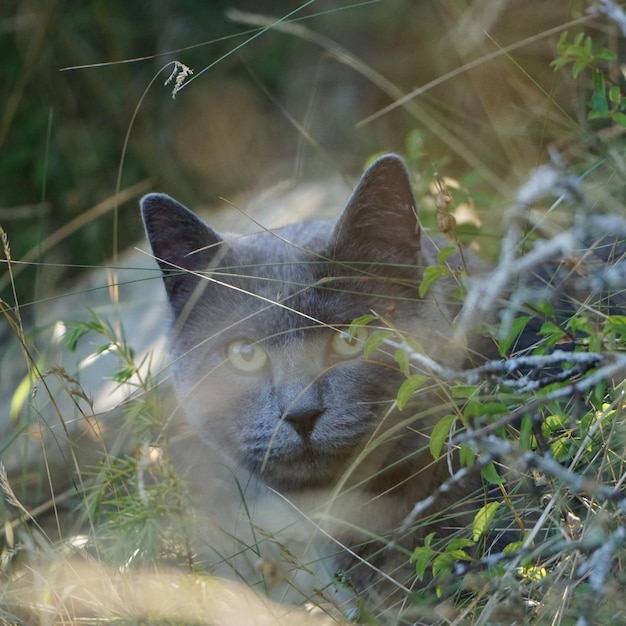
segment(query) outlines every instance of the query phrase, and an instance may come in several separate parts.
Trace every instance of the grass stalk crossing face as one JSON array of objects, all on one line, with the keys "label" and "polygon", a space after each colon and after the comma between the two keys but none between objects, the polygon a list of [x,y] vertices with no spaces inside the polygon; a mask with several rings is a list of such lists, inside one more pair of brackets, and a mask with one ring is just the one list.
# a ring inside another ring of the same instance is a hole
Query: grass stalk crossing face
[{"label": "grass stalk crossing face", "polygon": [[[344,527],[340,534],[347,544],[355,546],[372,533],[388,537],[407,512],[407,504],[429,496],[449,472],[445,459],[436,464],[428,450],[429,433],[445,406],[435,383],[428,384],[400,411],[395,401],[397,390],[406,377],[392,350],[381,344],[372,352],[368,337],[379,331],[374,324],[351,328],[352,321],[374,312],[396,336],[405,337],[438,360],[463,364],[466,352],[444,350],[459,303],[453,293],[459,288],[452,272],[424,295],[419,292],[425,268],[435,263],[441,243],[422,237],[410,181],[403,162],[392,154],[376,160],[365,173],[336,221],[306,222],[241,237],[223,237],[171,198],[153,193],[142,200],[143,218],[155,258],[160,265],[173,316],[170,343],[173,375],[179,400],[202,441],[226,453],[234,467],[242,466],[271,487],[288,495],[320,490],[330,499],[352,489],[352,505],[331,504]],[[455,497],[480,487],[472,480],[464,482],[434,508],[445,509],[450,530],[463,524],[454,521]],[[361,585],[369,584],[370,572],[362,574]]]}]

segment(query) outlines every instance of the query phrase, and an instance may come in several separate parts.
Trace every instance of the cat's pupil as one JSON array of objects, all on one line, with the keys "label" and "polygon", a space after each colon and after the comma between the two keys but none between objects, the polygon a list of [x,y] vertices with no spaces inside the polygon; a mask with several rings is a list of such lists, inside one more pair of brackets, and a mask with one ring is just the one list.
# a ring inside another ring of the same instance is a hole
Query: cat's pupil
[{"label": "cat's pupil", "polygon": [[239,347],[239,355],[246,361],[250,362],[254,358],[255,350],[254,346],[244,344]]},{"label": "cat's pupil", "polygon": [[364,327],[360,327],[353,333],[347,330],[336,333],[331,340],[331,349],[337,354],[346,357],[355,357],[361,353],[368,335],[368,330]]},{"label": "cat's pupil", "polygon": [[355,345],[356,341],[355,337],[351,337],[349,333],[345,331],[344,331],[340,333],[340,335],[341,339],[350,346],[351,346]]}]

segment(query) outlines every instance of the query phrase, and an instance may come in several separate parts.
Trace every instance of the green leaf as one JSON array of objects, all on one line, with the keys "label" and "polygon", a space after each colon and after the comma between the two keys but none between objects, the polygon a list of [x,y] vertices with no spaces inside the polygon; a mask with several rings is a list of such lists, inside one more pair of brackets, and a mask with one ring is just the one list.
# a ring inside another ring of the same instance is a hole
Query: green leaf
[{"label": "green leaf", "polygon": [[109,342],[101,345],[96,349],[95,354],[97,355],[101,355],[109,351],[113,348],[115,347],[115,343]]},{"label": "green leaf", "polygon": [[597,113],[601,116],[606,116],[609,111],[609,106],[606,94],[606,87],[604,75],[601,71],[594,69],[593,74],[594,89],[590,101],[592,111]]},{"label": "green leaf", "polygon": [[372,314],[366,314],[356,318],[351,324],[349,330],[349,339],[354,340],[359,329],[367,325],[376,319],[376,316]]},{"label": "green leaf", "polygon": [[111,380],[120,384],[127,383],[132,377],[136,372],[136,368],[131,366],[120,369],[111,376]]},{"label": "green leaf", "polygon": [[416,390],[420,388],[429,378],[423,375],[414,375],[403,382],[398,391],[396,400],[399,410],[403,409],[411,398]]},{"label": "green leaf", "polygon": [[544,300],[546,301],[538,301],[532,303],[532,309],[535,311],[540,313],[547,318],[554,318],[555,314],[554,313],[554,308],[550,301]]},{"label": "green leaf", "polygon": [[626,128],[626,114],[619,112],[617,112],[613,114],[612,118],[615,122],[621,126]]},{"label": "green leaf", "polygon": [[568,31],[566,30],[561,33],[559,40],[557,44],[557,50],[558,54],[562,55],[565,51],[568,45],[569,45],[567,41],[568,35]]},{"label": "green leaf", "polygon": [[364,349],[364,355],[368,357],[385,342],[385,341],[394,337],[393,333],[390,331],[374,331],[368,338],[365,344]]},{"label": "green leaf", "polygon": [[571,460],[572,453],[571,455],[570,448],[572,443],[569,436],[562,436],[554,440],[550,445],[550,453],[558,463],[565,463]]},{"label": "green leaf", "polygon": [[621,91],[619,87],[620,86],[614,85],[610,88],[609,93],[609,98],[611,102],[615,104],[619,104],[622,100],[622,99]]},{"label": "green leaf", "polygon": [[589,62],[587,58],[583,58],[574,62],[572,69],[572,74],[574,78],[577,78],[582,71],[588,66]]},{"label": "green leaf", "polygon": [[600,407],[603,405],[606,395],[606,383],[602,382],[595,386],[592,393],[592,400],[596,407]]},{"label": "green leaf", "polygon": [[462,537],[457,538],[452,538],[448,543],[445,550],[447,553],[457,550],[465,548],[472,547],[475,542],[468,538]]},{"label": "green leaf", "polygon": [[68,348],[71,352],[75,352],[78,342],[82,337],[90,332],[90,330],[81,325],[77,325],[75,326],[71,326],[69,332],[66,333],[65,338],[65,342]]},{"label": "green leaf", "polygon": [[524,544],[524,540],[522,540],[518,541],[512,542],[506,545],[503,549],[503,553],[506,554],[511,554],[516,552],[522,548]]},{"label": "green leaf", "polygon": [[464,444],[460,446],[459,452],[459,456],[460,464],[464,467],[470,467],[474,465],[476,457],[476,455],[472,448],[468,444]]},{"label": "green leaf", "polygon": [[500,504],[500,502],[493,501],[488,503],[477,512],[474,518],[472,527],[473,533],[473,538],[474,542],[478,541],[488,529],[496,514]]},{"label": "green leaf", "polygon": [[419,580],[423,580],[427,568],[430,560],[434,553],[432,550],[426,547],[418,547],[414,549],[411,559],[415,564],[415,569]]},{"label": "green leaf", "polygon": [[37,367],[31,367],[28,374],[21,380],[11,398],[9,413],[10,420],[14,423],[17,423],[19,418],[19,413],[26,401],[33,388],[33,386],[38,377],[38,372],[40,372],[45,365],[45,361],[42,359],[37,363]]},{"label": "green leaf", "polygon": [[588,318],[581,315],[582,316],[577,316],[570,319],[567,324],[567,327],[570,331],[579,333],[582,332],[588,335],[592,335],[593,330]]},{"label": "green leaf", "polygon": [[454,398],[463,399],[467,399],[475,395],[479,388],[477,385],[466,385],[458,384],[450,387],[450,391]]},{"label": "green leaf", "polygon": [[454,549],[450,550],[446,550],[442,556],[446,556],[456,561],[461,560],[471,560],[471,559],[466,551],[461,549]]},{"label": "green leaf", "polygon": [[447,553],[443,553],[438,555],[433,561],[432,566],[432,570],[433,576],[440,576],[444,578],[450,575],[452,572],[453,559]]},{"label": "green leaf", "polygon": [[405,376],[410,376],[409,362],[410,364],[409,354],[407,350],[400,348],[395,353],[394,358],[400,367],[400,369]]},{"label": "green leaf", "polygon": [[441,266],[429,266],[425,268],[421,283],[419,287],[419,296],[424,297],[430,290],[433,287],[434,283],[442,277],[451,273],[448,268]]},{"label": "green leaf", "polygon": [[488,483],[495,485],[504,483],[503,477],[499,474],[493,462],[489,462],[482,470],[482,475]]},{"label": "green leaf", "polygon": [[511,325],[508,335],[500,340],[498,343],[498,349],[501,356],[506,356],[510,347],[519,336],[529,322],[531,318],[530,316],[521,316],[514,319]]},{"label": "green leaf", "polygon": [[451,428],[457,417],[451,414],[443,417],[435,424],[430,437],[429,446],[431,454],[435,460],[439,459],[443,447],[449,436]]},{"label": "green leaf", "polygon": [[457,250],[456,246],[447,246],[439,250],[437,257],[437,265],[443,265],[451,255],[455,253]]},{"label": "green leaf", "polygon": [[564,331],[557,325],[552,322],[548,321],[544,322],[538,334],[544,336],[555,343],[565,335]]},{"label": "green leaf", "polygon": [[430,547],[436,532],[430,532],[424,539],[424,545],[415,548],[410,558],[410,562],[414,562],[416,567],[416,573],[421,581],[423,578],[430,559],[437,553]]},{"label": "green leaf", "polygon": [[610,315],[605,321],[603,331],[604,333],[611,332],[622,334],[626,334],[626,316],[618,315]]},{"label": "green leaf", "polygon": [[600,48],[594,55],[596,60],[608,61],[612,61],[616,59],[616,55],[612,52],[605,48]]},{"label": "green leaf", "polygon": [[551,62],[549,66],[553,67],[555,72],[560,70],[565,66],[571,62],[571,60],[565,57],[559,57]]},{"label": "green leaf", "polygon": [[500,402],[485,402],[478,399],[470,398],[467,403],[463,411],[464,417],[483,417],[489,415],[500,415],[508,412],[508,407]]},{"label": "green leaf", "polygon": [[587,115],[587,119],[591,120],[598,119],[604,119],[608,117],[610,117],[610,112],[605,113],[601,113],[597,111],[591,109]]},{"label": "green leaf", "polygon": [[531,450],[533,446],[532,427],[533,422],[529,415],[525,415],[521,421],[519,438],[520,446],[521,450]]}]

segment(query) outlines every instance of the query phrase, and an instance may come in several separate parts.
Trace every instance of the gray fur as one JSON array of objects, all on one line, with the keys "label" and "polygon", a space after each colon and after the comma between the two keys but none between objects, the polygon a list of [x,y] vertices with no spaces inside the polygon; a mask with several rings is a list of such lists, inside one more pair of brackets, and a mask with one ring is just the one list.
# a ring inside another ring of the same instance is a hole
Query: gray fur
[{"label": "gray fur", "polygon": [[[142,199],[142,212],[149,240],[160,265],[174,317],[171,334],[174,386],[195,430],[206,444],[227,452],[234,466],[241,466],[288,497],[333,492],[332,515],[355,527],[347,532],[339,523],[338,538],[354,548],[370,534],[389,536],[416,502],[429,495],[450,475],[446,459],[436,464],[428,450],[428,435],[437,417],[445,413],[446,402],[434,381],[402,413],[393,402],[404,376],[384,345],[367,359],[361,352],[348,359],[332,352],[333,338],[356,318],[373,311],[389,321],[397,331],[420,343],[429,356],[462,365],[466,352],[446,346],[451,323],[458,309],[454,280],[443,281],[423,299],[417,293],[424,268],[435,263],[439,244],[421,235],[409,177],[401,160],[392,154],[376,161],[364,175],[338,220],[302,223],[238,238],[221,236],[168,196],[152,194]],[[268,355],[267,367],[253,373],[237,371],[228,359],[228,345],[242,339],[258,343]],[[436,526],[440,535],[465,524],[467,494],[479,487],[479,481],[470,479],[429,511],[451,508],[445,524]],[[373,557],[385,544],[377,542],[357,551],[384,570],[407,561],[405,554],[384,553]],[[367,566],[360,566],[351,573],[357,588],[366,588],[376,576]],[[409,549],[430,527],[424,526],[405,541]],[[354,563],[348,557],[336,561],[348,570]]]}]

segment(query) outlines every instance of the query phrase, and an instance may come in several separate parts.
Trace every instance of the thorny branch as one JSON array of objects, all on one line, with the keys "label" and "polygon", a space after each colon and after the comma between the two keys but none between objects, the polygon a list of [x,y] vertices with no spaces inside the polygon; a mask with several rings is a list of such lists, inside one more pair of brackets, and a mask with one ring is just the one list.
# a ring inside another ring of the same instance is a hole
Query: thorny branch
[{"label": "thorny branch", "polygon": [[511,442],[494,435],[483,435],[480,431],[468,430],[456,437],[456,443],[468,443],[477,451],[488,456],[492,460],[505,459],[521,470],[535,469],[544,474],[557,479],[567,486],[571,493],[579,495],[585,494],[604,502],[613,502],[623,514],[626,514],[626,494],[617,489],[608,486],[573,472],[556,461],[549,452],[541,453],[521,450]]},{"label": "thorny branch", "polygon": [[[506,458],[507,462],[515,464],[522,472],[532,468],[563,483],[573,495],[586,495],[602,502],[613,502],[622,515],[626,514],[626,495],[622,491],[576,473],[558,463],[549,452],[541,454],[529,451],[522,451],[510,442],[492,435],[485,436],[472,430],[459,435],[458,440],[469,443],[478,451],[484,454],[491,460]],[[587,576],[590,589],[590,601],[577,619],[577,626],[587,626],[597,600],[604,592],[604,584],[618,549],[626,543],[626,528],[622,517],[622,522],[614,531],[596,541],[595,546],[573,545],[569,549],[586,548],[585,552],[590,552],[590,556],[578,567],[577,576],[581,578]],[[530,535],[525,542],[523,548],[508,565],[508,574],[512,575],[513,571],[530,542]]]},{"label": "thorny branch", "polygon": [[[593,368],[600,368],[586,378],[554,391],[542,398],[545,401],[587,391],[599,383],[626,372],[626,354],[617,353],[573,352],[558,350],[546,355],[537,355],[519,356],[501,360],[491,360],[478,367],[465,370],[457,370],[440,364],[429,357],[413,350],[405,343],[385,339],[385,344],[397,350],[401,349],[407,352],[411,362],[421,367],[441,381],[460,381],[473,386],[487,379],[505,385],[519,392],[535,391],[555,382],[563,382],[576,376],[583,375]],[[539,373],[557,365],[566,366],[562,371],[555,373],[545,373],[538,378]]]},{"label": "thorny branch", "polygon": [[484,320],[493,314],[493,303],[497,301],[516,277],[524,274],[543,263],[560,255],[567,256],[575,246],[576,242],[582,240],[583,225],[579,224],[539,246],[521,258],[517,257],[523,233],[523,227],[529,208],[533,202],[547,195],[554,195],[561,199],[576,200],[576,204],[583,207],[587,206],[580,181],[577,177],[570,174],[562,167],[559,156],[555,154],[553,158],[554,163],[537,168],[526,183],[519,188],[514,206],[509,211],[509,224],[502,241],[500,260],[495,270],[487,275],[473,280],[458,319],[454,340],[460,340],[472,330],[477,319]]},{"label": "thorny branch", "polygon": [[491,434],[486,434],[480,430],[468,430],[457,435],[450,445],[469,444],[480,454],[475,466],[461,468],[453,474],[430,496],[416,503],[399,528],[399,534],[405,532],[427,508],[434,504],[441,495],[447,493],[457,484],[463,481],[471,471],[479,470],[494,461],[506,459],[507,463],[514,466],[522,472],[534,468],[544,474],[559,480],[566,485],[572,494],[592,496],[601,501],[614,502],[620,511],[626,515],[626,495],[619,490],[586,478],[564,467],[554,459],[548,451],[542,454],[521,450],[511,442]]},{"label": "thorny branch", "polygon": [[[478,428],[470,428],[450,439],[449,446],[470,445],[478,455],[475,465],[458,469],[427,498],[415,503],[398,530],[398,534],[406,532],[430,506],[465,479],[470,472],[480,471],[491,462],[504,460],[523,472],[532,469],[555,480],[571,494],[588,496],[602,503],[613,502],[618,514],[617,529],[578,541],[568,540],[566,548],[560,545],[558,555],[565,550],[587,556],[576,572],[578,578],[587,578],[591,595],[590,600],[579,614],[577,626],[588,626],[598,600],[605,591],[605,584],[619,548],[626,544],[626,497],[619,485],[612,487],[575,472],[572,466],[564,467],[548,452],[523,450],[515,443],[495,435],[496,428],[530,412],[534,406],[563,398],[584,396],[602,382],[626,378],[626,353],[575,352],[556,350],[546,355],[525,355],[485,362],[482,366],[467,370],[455,370],[415,351],[405,343],[388,340],[386,345],[406,351],[412,364],[442,381],[459,381],[473,385],[486,381],[505,386],[521,394],[537,391],[553,383],[568,383],[525,401],[522,406],[501,418],[497,423]],[[499,300],[513,280],[560,256],[567,256],[593,234],[626,235],[626,221],[614,217],[590,215],[580,180],[566,172],[557,155],[553,155],[553,164],[537,169],[526,184],[519,189],[503,242],[500,263],[488,276],[473,279],[465,303],[458,317],[452,343],[463,344],[463,338],[474,329],[475,321],[488,319],[493,313],[493,303]],[[518,256],[527,210],[532,203],[546,194],[557,195],[558,201],[571,200],[577,212],[574,227],[539,245],[523,256]],[[521,559],[532,555],[538,550],[555,549],[554,544],[533,548],[533,544],[558,500],[555,494],[527,535],[521,548],[515,552],[490,554],[470,567],[489,566],[505,560],[507,576],[514,576]],[[590,290],[617,292],[626,288],[626,262],[606,264],[584,278]],[[505,337],[508,332],[507,321],[513,321],[515,309],[504,313],[501,327]],[[469,566],[460,563],[457,573],[462,574]],[[488,620],[487,609],[482,616]]]}]

